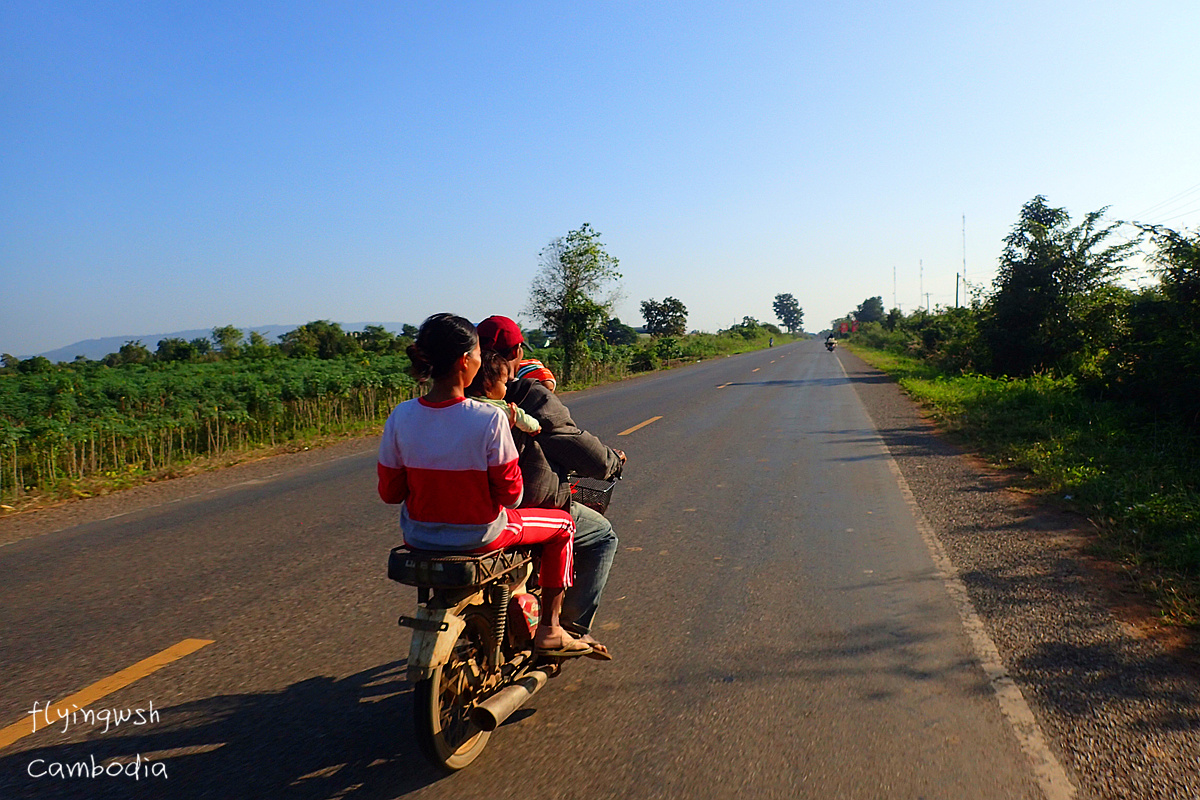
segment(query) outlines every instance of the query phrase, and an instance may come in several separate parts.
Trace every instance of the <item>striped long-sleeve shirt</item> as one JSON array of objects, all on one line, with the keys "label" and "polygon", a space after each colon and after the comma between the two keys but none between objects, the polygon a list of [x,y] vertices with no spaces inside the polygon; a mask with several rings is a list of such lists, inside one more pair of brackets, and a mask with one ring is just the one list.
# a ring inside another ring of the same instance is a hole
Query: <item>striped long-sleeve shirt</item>
[{"label": "striped long-sleeve shirt", "polygon": [[484,546],[496,538],[508,522],[504,507],[514,507],[521,501],[523,486],[516,450],[505,414],[494,406],[461,398],[434,404],[421,398],[399,404],[388,418],[380,446],[378,462],[379,494],[386,503],[401,503],[401,528],[407,545],[425,549],[470,550]]}]

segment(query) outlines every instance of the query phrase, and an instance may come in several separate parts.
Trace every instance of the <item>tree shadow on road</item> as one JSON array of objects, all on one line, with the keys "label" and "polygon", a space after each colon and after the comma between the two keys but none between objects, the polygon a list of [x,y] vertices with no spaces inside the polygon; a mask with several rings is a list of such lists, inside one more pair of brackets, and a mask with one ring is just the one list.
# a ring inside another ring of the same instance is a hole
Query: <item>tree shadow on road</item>
[{"label": "tree shadow on road", "polygon": [[[119,735],[94,733],[88,741],[30,749],[0,757],[0,796],[7,798],[221,798],[278,798],[289,800],[316,798],[393,798],[431,784],[441,777],[422,757],[412,736],[411,688],[405,681],[404,660],[373,668],[342,679],[315,677],[293,684],[278,692],[222,695],[160,709],[159,720],[138,728],[124,727]],[[61,778],[29,776],[31,763],[36,774],[55,764],[132,762],[137,755],[165,764],[168,778],[115,776]]]}]

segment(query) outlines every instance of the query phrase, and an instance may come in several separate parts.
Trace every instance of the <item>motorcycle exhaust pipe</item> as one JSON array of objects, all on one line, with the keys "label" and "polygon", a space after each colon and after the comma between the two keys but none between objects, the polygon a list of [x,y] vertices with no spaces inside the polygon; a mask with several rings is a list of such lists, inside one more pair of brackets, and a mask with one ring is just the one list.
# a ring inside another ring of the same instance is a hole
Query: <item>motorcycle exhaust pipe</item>
[{"label": "motorcycle exhaust pipe", "polygon": [[549,676],[544,670],[534,669],[525,674],[512,685],[500,690],[472,708],[470,712],[471,721],[483,731],[493,731],[513,713],[524,705],[545,684]]}]

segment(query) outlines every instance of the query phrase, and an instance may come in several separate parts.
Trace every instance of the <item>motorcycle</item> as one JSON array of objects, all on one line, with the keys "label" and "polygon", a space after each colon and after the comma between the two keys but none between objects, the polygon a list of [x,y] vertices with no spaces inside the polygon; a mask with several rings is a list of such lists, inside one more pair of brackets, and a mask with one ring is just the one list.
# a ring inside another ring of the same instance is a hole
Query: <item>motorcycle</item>
[{"label": "motorcycle", "polygon": [[[401,615],[397,623],[413,630],[406,675],[414,685],[413,711],[415,735],[423,753],[437,768],[450,773],[468,766],[481,754],[493,731],[561,671],[564,658],[540,656],[534,652],[533,637],[539,620],[541,592],[537,584],[538,547],[524,547],[479,554],[424,551],[401,546],[391,550],[388,566],[389,579],[418,589],[418,606],[413,616]],[[616,482],[573,477],[571,481],[572,499],[604,513]]]},{"label": "motorcycle", "polygon": [[825,343],[826,348],[829,352],[833,352],[836,348],[837,344],[836,340],[828,339]]}]

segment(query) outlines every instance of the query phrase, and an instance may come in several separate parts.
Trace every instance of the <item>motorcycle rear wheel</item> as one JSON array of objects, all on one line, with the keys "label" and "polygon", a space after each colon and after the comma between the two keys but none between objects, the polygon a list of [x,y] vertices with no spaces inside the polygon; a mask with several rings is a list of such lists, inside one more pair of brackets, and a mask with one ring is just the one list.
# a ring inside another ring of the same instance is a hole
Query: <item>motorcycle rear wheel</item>
[{"label": "motorcycle rear wheel", "polygon": [[490,736],[490,732],[481,730],[470,719],[469,710],[481,692],[481,681],[491,667],[489,663],[494,644],[492,613],[488,606],[476,606],[464,616],[465,626],[447,663],[435,669],[431,676],[418,682],[414,690],[414,717],[416,738],[425,756],[438,768],[447,772],[454,772],[468,766],[480,755]]}]

